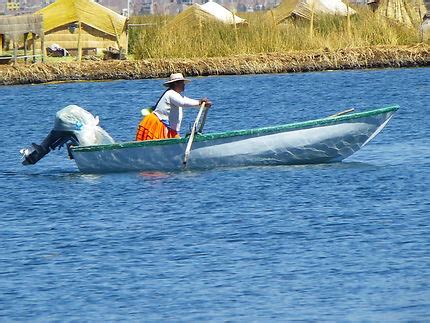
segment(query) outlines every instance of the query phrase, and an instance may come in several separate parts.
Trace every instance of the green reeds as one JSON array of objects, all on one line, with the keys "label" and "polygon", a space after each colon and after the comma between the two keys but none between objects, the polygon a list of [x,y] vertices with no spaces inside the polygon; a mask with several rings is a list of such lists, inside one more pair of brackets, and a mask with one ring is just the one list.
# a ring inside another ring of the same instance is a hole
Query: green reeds
[{"label": "green reeds", "polygon": [[130,32],[130,51],[136,59],[153,58],[190,58],[223,57],[227,56],[277,52],[281,53],[299,50],[313,50],[322,49],[335,50],[344,48],[373,46],[378,45],[411,45],[419,42],[419,33],[418,28],[410,28],[376,15],[366,8],[356,8],[357,14],[350,17],[330,16],[316,16],[310,33],[310,22],[299,18],[287,20],[284,24],[276,25],[270,13],[262,13],[242,14],[249,24],[235,27],[212,21],[203,21],[199,19],[171,26],[167,23],[174,17],[160,16],[141,16],[132,18],[132,23],[142,23],[153,24],[139,28],[133,28]]}]

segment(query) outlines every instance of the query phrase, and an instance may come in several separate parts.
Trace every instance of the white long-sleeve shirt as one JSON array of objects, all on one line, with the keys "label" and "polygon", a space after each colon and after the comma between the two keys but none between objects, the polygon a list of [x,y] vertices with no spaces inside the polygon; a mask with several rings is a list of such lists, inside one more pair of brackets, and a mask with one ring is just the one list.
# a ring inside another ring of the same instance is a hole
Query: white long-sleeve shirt
[{"label": "white long-sleeve shirt", "polygon": [[170,89],[171,90],[166,91],[160,100],[155,108],[154,112],[160,120],[164,122],[164,123],[168,122],[170,128],[179,132],[181,125],[183,114],[182,108],[197,107],[199,106],[199,101],[197,100],[186,97],[175,91]]}]

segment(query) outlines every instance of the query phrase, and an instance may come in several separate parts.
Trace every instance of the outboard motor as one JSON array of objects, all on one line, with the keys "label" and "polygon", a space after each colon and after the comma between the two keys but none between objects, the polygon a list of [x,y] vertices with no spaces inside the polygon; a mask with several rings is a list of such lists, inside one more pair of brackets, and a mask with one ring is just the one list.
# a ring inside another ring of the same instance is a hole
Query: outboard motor
[{"label": "outboard motor", "polygon": [[22,162],[23,165],[28,165],[35,164],[47,154],[52,150],[56,148],[60,149],[65,143],[69,142],[68,146],[72,144],[75,145],[79,145],[79,141],[74,133],[69,131],[60,131],[52,130],[49,134],[43,141],[40,145],[33,143],[30,147],[20,150],[21,153],[24,159]]},{"label": "outboard motor", "polygon": [[[72,145],[78,145],[82,146],[114,143],[113,139],[105,130],[98,126],[99,118],[94,116],[89,112],[75,105],[70,105],[57,112],[55,120],[54,127],[40,145],[33,143],[27,148],[21,149],[20,151],[24,159],[22,162],[23,165],[31,165],[36,163],[52,150],[59,149],[66,143],[68,149]],[[70,152],[68,157],[72,158]]]}]

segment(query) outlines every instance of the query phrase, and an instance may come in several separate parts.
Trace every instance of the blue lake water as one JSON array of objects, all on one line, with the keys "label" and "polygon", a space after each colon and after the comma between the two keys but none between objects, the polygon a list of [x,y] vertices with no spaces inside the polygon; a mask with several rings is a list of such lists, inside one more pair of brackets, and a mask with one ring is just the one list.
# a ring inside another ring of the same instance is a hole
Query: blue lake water
[{"label": "blue lake water", "polygon": [[[214,103],[204,128],[208,132],[267,126],[323,117],[351,107],[359,111],[398,103],[401,108],[387,126],[368,146],[341,163],[325,165],[234,168],[172,173],[135,173],[96,175],[81,175],[64,150],[52,152],[34,166],[22,166],[18,149],[42,140],[52,128],[55,112],[69,104],[77,104],[99,116],[103,127],[118,141],[133,139],[141,108],[153,104],[163,91],[162,80],[124,81],[0,87],[0,168],[0,321],[118,321],[286,321],[290,320],[425,321],[430,315],[430,68],[193,78],[186,91],[189,97],[208,96]],[[188,111],[183,130],[191,123],[196,114]]]}]

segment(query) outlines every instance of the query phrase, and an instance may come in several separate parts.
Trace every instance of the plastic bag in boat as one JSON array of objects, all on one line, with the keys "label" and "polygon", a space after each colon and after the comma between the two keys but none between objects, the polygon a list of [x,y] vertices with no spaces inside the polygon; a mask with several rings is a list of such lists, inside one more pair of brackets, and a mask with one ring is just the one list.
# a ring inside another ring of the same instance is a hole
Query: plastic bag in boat
[{"label": "plastic bag in boat", "polygon": [[104,129],[99,126],[99,118],[94,116],[89,112],[82,108],[76,105],[69,105],[56,113],[56,116],[53,130],[62,131],[72,131],[76,136],[81,146],[108,144],[114,143],[113,139]]}]

